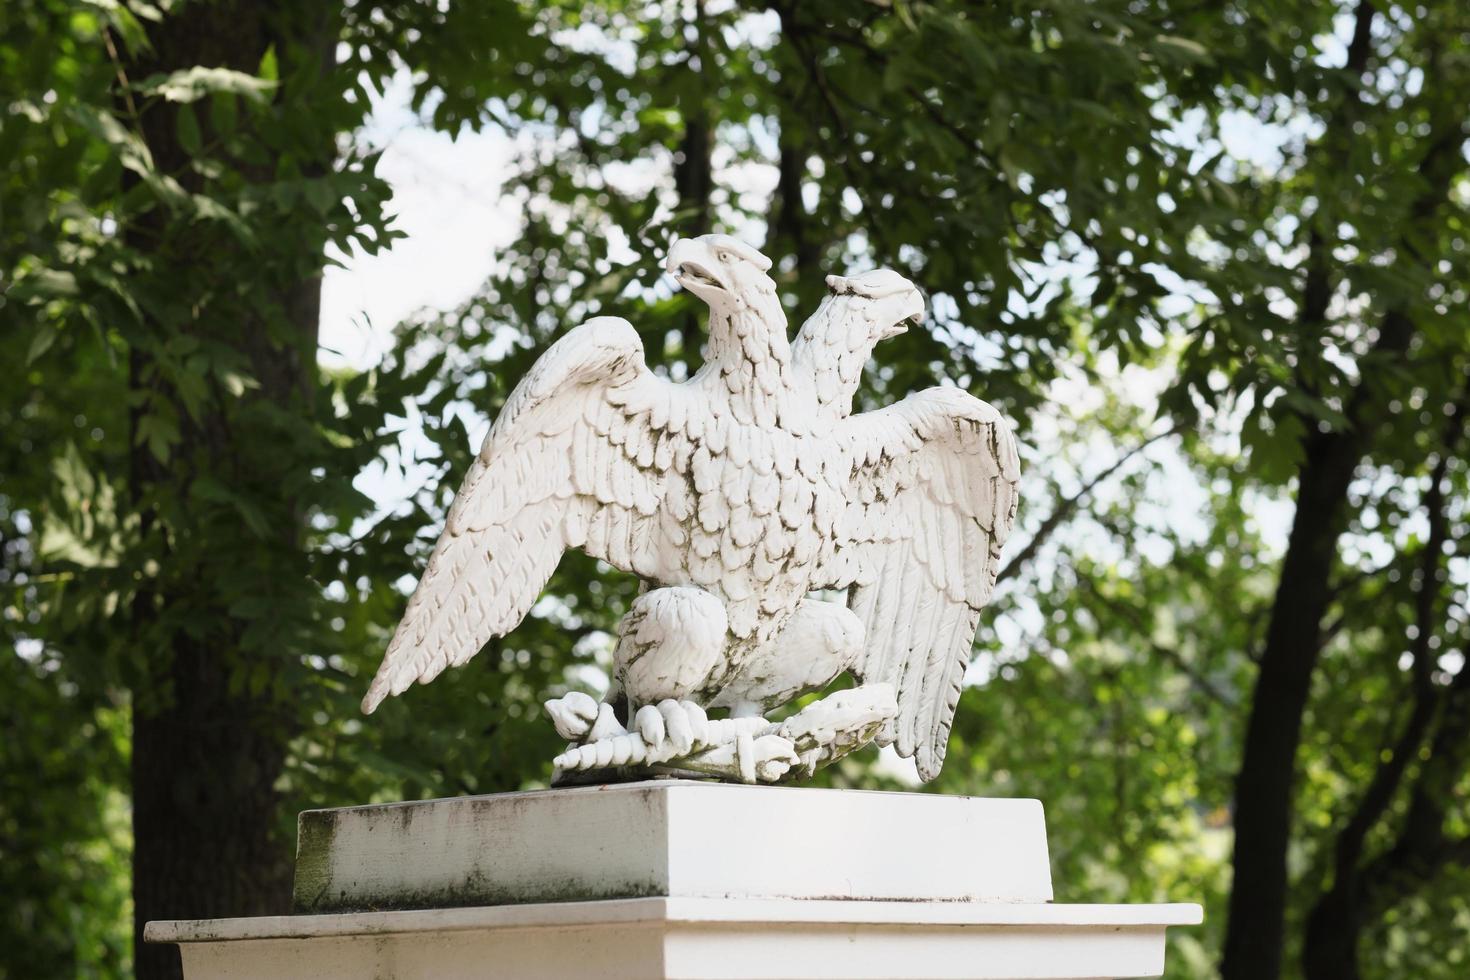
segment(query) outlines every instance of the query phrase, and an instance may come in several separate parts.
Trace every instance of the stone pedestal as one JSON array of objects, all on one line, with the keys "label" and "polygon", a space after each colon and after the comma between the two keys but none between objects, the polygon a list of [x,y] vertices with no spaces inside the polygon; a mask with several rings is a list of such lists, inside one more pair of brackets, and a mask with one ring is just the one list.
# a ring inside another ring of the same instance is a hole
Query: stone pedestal
[{"label": "stone pedestal", "polygon": [[268,977],[723,978],[1076,978],[1152,976],[1163,971],[1165,927],[1200,922],[1198,905],[1053,905],[1042,809],[1036,801],[662,781],[308,812],[301,814],[293,916],[149,923],[147,940],[180,943],[189,980]]}]

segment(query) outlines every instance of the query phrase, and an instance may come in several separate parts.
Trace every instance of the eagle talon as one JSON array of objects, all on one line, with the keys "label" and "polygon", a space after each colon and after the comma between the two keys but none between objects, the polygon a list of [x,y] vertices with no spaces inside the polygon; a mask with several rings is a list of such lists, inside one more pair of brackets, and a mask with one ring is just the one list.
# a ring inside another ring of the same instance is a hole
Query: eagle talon
[{"label": "eagle talon", "polygon": [[650,749],[657,751],[662,748],[666,738],[667,731],[664,718],[659,709],[651,705],[646,705],[638,709],[634,721],[635,728]]},{"label": "eagle talon", "polygon": [[687,702],[682,703],[673,699],[665,699],[656,706],[663,718],[668,738],[673,747],[675,757],[687,754],[693,746],[695,739],[694,729],[686,706]]},{"label": "eagle talon", "polygon": [[544,706],[553,721],[556,730],[560,736],[570,741],[580,741],[589,731],[599,716],[599,703],[585,693],[573,691],[559,698],[550,699],[544,702]]},{"label": "eagle talon", "polygon": [[598,712],[596,720],[592,725],[586,736],[586,741],[595,742],[628,734],[627,730],[618,720],[613,705],[603,702],[598,707]]}]

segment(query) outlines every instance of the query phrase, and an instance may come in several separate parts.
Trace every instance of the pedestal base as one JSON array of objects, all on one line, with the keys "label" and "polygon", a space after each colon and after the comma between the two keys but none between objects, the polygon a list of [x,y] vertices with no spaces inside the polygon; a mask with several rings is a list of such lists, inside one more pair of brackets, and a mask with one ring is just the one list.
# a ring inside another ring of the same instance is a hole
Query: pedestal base
[{"label": "pedestal base", "polygon": [[864,980],[882,978],[1083,978],[1156,976],[1163,971],[1165,926],[1199,923],[1199,905],[1080,905],[645,898],[476,908],[150,923],[147,940],[181,944],[185,975],[192,980],[275,980],[282,977],[352,980],[363,977],[552,980],[583,977],[605,980]]},{"label": "pedestal base", "polygon": [[296,912],[339,912],[664,896],[929,901],[1048,901],[1052,895],[1043,810],[1038,801],[746,785],[678,780],[651,781],[304,812],[300,816],[293,906]]},{"label": "pedestal base", "polygon": [[691,980],[789,978],[1085,978],[1151,976],[1163,972],[1165,927],[1200,922],[1198,905],[1053,905],[1043,814],[1037,801],[656,781],[302,813],[294,895],[298,916],[149,923],[147,941],[179,943],[188,980],[246,980],[292,976],[324,978],[684,978]]}]

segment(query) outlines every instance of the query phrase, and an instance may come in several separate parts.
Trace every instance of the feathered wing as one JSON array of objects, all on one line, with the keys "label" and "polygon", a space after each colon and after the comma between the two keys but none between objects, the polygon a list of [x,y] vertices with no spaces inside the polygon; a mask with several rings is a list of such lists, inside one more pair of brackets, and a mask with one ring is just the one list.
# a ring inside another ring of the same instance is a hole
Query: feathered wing
[{"label": "feathered wing", "polygon": [[445,526],[361,707],[370,714],[383,699],[471,659],[491,639],[513,630],[530,610],[568,547],[577,547],[625,571],[648,576],[653,570],[658,551],[657,514],[663,495],[663,474],[652,463],[673,403],[689,398],[686,391],[649,373],[638,334],[626,320],[603,316],[574,329],[547,350],[508,398],[450,508]]},{"label": "feathered wing", "polygon": [[938,775],[981,613],[994,591],[1001,549],[1015,520],[1019,463],[1014,437],[996,409],[958,389],[933,387],[887,408],[851,417],[842,423],[838,435],[852,450],[853,468],[844,525],[833,561],[815,587],[850,588],[849,605],[867,627],[864,656],[855,671],[865,682],[891,682],[897,693],[899,712],[879,739],[894,742],[901,756],[915,757],[920,777],[927,781]]}]

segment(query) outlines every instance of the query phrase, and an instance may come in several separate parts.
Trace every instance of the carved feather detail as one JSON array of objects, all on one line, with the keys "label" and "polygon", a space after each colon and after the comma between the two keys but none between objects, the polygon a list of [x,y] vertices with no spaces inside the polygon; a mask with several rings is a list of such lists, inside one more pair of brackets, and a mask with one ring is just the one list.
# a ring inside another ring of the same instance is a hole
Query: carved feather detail
[{"label": "carved feather detail", "polygon": [[642,342],[627,320],[602,316],[575,328],[548,349],[509,397],[451,506],[446,525],[361,707],[369,714],[389,694],[397,695],[415,682],[428,682],[448,667],[468,662],[490,639],[512,630],[530,610],[567,547],[576,546],[622,570],[643,575],[655,574],[648,549],[635,546],[635,530],[648,531],[647,516],[656,514],[663,496],[664,472],[637,464],[642,445],[659,437],[650,420],[656,405],[667,419],[669,403],[688,395],[651,374],[644,364]]},{"label": "carved feather detail", "polygon": [[1000,549],[1013,526],[1018,498],[1019,461],[1013,435],[996,409],[956,388],[932,388],[879,411],[849,417],[838,426],[837,439],[852,460],[847,507],[833,560],[816,575],[815,587],[850,588],[850,606],[868,628],[865,653],[855,672],[866,682],[890,682],[898,692],[899,715],[880,735],[905,756],[915,757],[921,779],[930,780],[939,772],[981,612],[994,589]]}]

